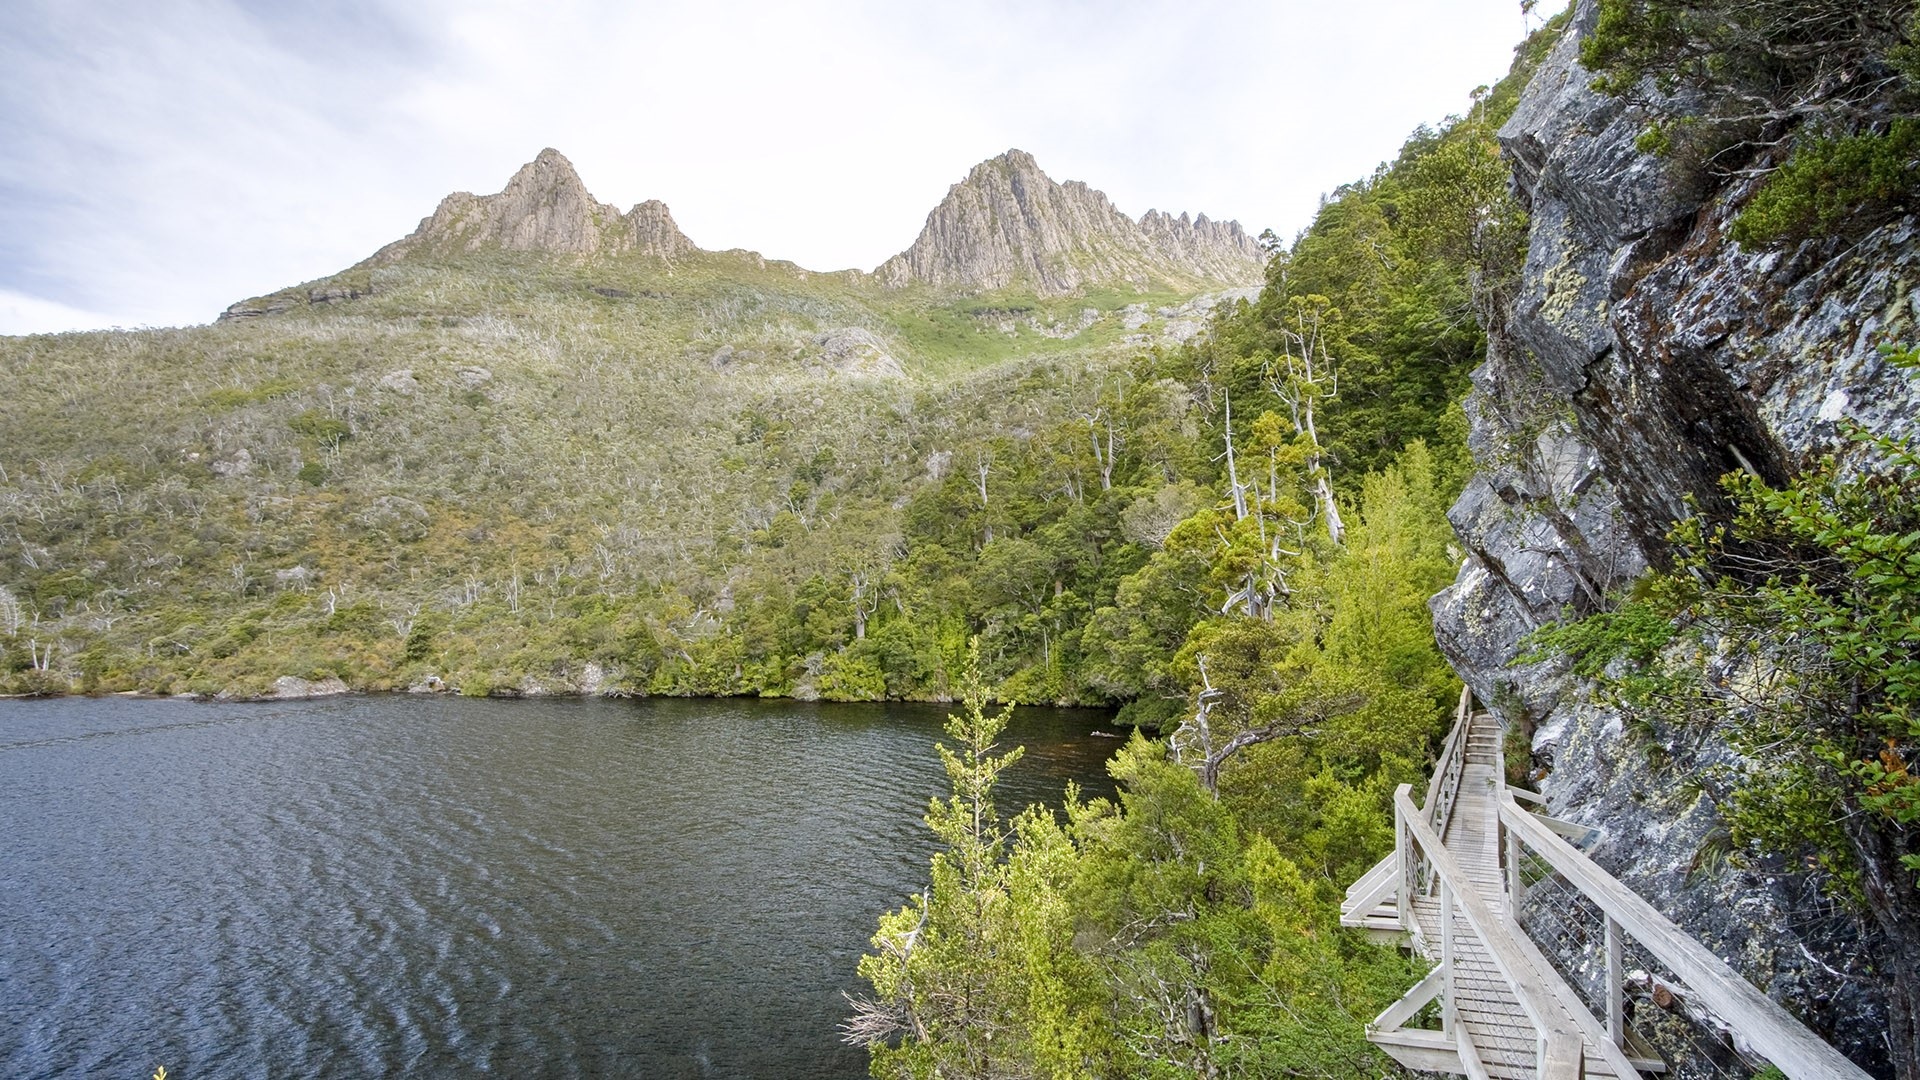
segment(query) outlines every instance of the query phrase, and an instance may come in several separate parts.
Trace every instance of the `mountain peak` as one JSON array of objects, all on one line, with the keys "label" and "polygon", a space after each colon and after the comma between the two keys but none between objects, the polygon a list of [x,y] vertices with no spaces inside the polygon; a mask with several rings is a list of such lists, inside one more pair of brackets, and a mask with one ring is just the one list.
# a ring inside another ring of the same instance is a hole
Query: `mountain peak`
[{"label": "mountain peak", "polygon": [[555,148],[545,148],[531,161],[520,167],[510,179],[501,194],[520,193],[552,196],[575,195],[591,199],[573,164]]},{"label": "mountain peak", "polygon": [[370,262],[390,262],[417,254],[454,254],[490,249],[588,255],[635,251],[669,259],[698,249],[677,228],[665,204],[650,199],[622,215],[614,205],[599,202],[590,194],[570,161],[556,149],[546,147],[532,160],[518,169],[499,193],[483,196],[461,191],[448,195],[411,235],[379,251]]},{"label": "mountain peak", "polygon": [[1040,167],[1032,154],[1016,148],[1011,148],[1001,154],[976,165],[974,171],[999,167],[1015,171],[1041,173]]},{"label": "mountain peak", "polygon": [[1105,194],[1079,181],[1054,182],[1027,151],[1012,149],[976,165],[930,215],[916,243],[875,270],[884,283],[897,287],[916,284],[983,292],[1024,283],[1043,295],[1065,295],[1090,284],[1127,284],[1141,289],[1157,283],[1181,285],[1248,284],[1260,281],[1264,259],[1256,243],[1235,223],[1150,212],[1137,222],[1113,206]]}]

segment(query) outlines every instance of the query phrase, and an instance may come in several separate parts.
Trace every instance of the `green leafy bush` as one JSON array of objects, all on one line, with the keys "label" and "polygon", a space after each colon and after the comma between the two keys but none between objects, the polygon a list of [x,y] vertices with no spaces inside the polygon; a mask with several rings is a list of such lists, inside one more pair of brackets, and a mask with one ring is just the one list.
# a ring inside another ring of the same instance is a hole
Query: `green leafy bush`
[{"label": "green leafy bush", "polygon": [[1674,159],[1677,177],[1701,178],[1766,167],[1766,155],[1790,140],[1797,147],[1740,215],[1733,235],[1744,244],[1769,243],[1876,224],[1907,205],[1916,187],[1914,118],[1920,105],[1920,53],[1914,49],[1920,10],[1912,0],[1864,0],[1835,4],[1810,4],[1797,0],[1599,0],[1596,26],[1581,44],[1581,62],[1596,74],[1595,87],[1631,101],[1650,121],[1638,147]]},{"label": "green leafy bush", "polygon": [[346,421],[320,410],[310,409],[294,415],[288,421],[288,427],[296,433],[309,438],[322,445],[334,446],[352,435],[351,425]]},{"label": "green leafy bush", "polygon": [[[1665,113],[1674,106],[1712,123],[1744,126],[1763,121],[1794,122],[1814,117],[1847,124],[1876,115],[1908,91],[1901,58],[1911,46],[1916,7],[1912,0],[1855,0],[1842,4],[1812,4],[1799,0],[1599,0],[1595,28],[1581,43],[1581,64],[1597,74],[1595,86],[1606,92],[1632,98]],[[1687,92],[1664,103],[1642,97],[1645,81],[1663,96]]]},{"label": "green leafy bush", "polygon": [[1846,226],[1856,229],[1877,223],[1910,206],[1920,189],[1920,120],[1895,120],[1887,130],[1839,138],[1816,138],[1800,143],[1786,164],[1771,174],[1736,218],[1731,235],[1743,244],[1763,244],[1785,240],[1799,240],[1835,232]]}]

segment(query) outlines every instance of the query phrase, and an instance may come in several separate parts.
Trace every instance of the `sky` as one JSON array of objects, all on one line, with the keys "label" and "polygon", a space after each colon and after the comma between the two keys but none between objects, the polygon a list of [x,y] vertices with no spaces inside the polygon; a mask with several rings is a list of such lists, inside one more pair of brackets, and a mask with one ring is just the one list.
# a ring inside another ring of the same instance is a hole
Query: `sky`
[{"label": "sky", "polygon": [[1523,16],[1517,0],[945,0],[742,0],[506,3],[483,0],[8,0],[0,6],[0,334],[208,322],[229,303],[342,270],[410,231],[451,190],[491,193],[547,145],[567,154],[596,198],[623,207],[658,197],[698,246],[751,249],[813,269],[872,268],[913,241],[930,210],[973,164],[1015,147],[1031,152],[1055,180],[1083,179],[1135,217],[1149,210],[1202,212],[1289,237],[1309,222],[1322,195],[1392,157],[1411,129],[1467,109],[1471,90],[1505,73],[1515,45],[1544,12]]}]

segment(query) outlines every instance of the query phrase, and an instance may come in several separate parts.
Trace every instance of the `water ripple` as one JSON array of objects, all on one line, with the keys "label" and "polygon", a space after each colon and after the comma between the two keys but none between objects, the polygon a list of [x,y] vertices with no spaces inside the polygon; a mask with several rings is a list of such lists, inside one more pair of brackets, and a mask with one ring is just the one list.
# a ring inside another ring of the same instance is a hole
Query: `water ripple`
[{"label": "water ripple", "polygon": [[[877,914],[919,889],[933,845],[918,817],[945,780],[931,750],[944,710],[912,706],[810,706],[762,702],[500,702],[372,697],[255,706],[103,699],[0,703],[0,1018],[0,1076],[146,1076],[160,1063],[182,1079],[293,1073],[313,1077],[469,1075],[834,1078],[864,1075],[864,1056],[839,1045],[833,1032]],[[1112,739],[1089,738],[1090,715],[1023,710],[1010,734],[1029,754],[1003,781],[1003,808],[1057,798],[1069,778],[1100,794]]]}]

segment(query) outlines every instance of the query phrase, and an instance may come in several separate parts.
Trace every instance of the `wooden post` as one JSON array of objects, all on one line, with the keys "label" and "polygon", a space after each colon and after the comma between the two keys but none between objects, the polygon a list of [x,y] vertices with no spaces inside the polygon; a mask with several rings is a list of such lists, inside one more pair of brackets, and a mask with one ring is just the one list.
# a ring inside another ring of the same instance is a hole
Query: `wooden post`
[{"label": "wooden post", "polygon": [[1621,929],[1615,919],[1609,915],[1605,920],[1606,990],[1606,1020],[1608,1037],[1615,1045],[1624,1049],[1626,1045],[1626,1035],[1624,1027],[1624,979]]},{"label": "wooden post", "polygon": [[1518,926],[1525,887],[1521,872],[1521,859],[1523,850],[1519,837],[1501,821],[1499,827],[1505,841],[1508,917]]},{"label": "wooden post", "polygon": [[1559,1033],[1544,1037],[1541,1055],[1542,1059],[1539,1074],[1542,1080],[1578,1080],[1584,1075],[1583,1048],[1579,1036],[1568,1033]]},{"label": "wooden post", "polygon": [[1411,932],[1415,926],[1412,914],[1413,862],[1408,831],[1404,817],[1396,806],[1395,823],[1395,851],[1398,862],[1398,872],[1401,879],[1400,886],[1396,891],[1396,904],[1400,926],[1403,932]]},{"label": "wooden post", "polygon": [[[1454,906],[1452,890],[1443,878],[1440,889],[1441,911],[1441,966],[1446,973],[1444,993],[1446,1001],[1451,1005],[1455,1000]],[[1443,1014],[1443,1032],[1451,1032],[1451,1009]]]}]

